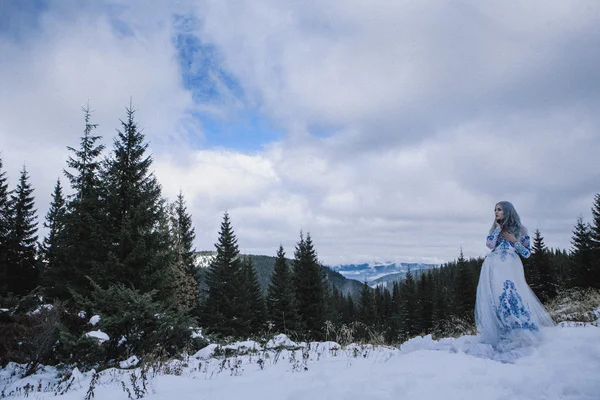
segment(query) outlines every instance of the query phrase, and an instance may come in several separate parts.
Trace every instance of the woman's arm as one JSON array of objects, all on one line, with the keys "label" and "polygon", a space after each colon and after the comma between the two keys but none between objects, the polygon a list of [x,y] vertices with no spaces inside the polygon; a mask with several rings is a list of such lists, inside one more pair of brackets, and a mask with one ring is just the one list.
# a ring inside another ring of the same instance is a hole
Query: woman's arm
[{"label": "woman's arm", "polygon": [[497,241],[500,233],[500,227],[497,225],[493,232],[488,236],[487,237],[486,242],[486,246],[491,249],[493,250],[496,246]]},{"label": "woman's arm", "polygon": [[515,250],[525,258],[527,258],[531,255],[530,240],[527,230],[524,229],[521,238],[515,242],[514,243]]}]

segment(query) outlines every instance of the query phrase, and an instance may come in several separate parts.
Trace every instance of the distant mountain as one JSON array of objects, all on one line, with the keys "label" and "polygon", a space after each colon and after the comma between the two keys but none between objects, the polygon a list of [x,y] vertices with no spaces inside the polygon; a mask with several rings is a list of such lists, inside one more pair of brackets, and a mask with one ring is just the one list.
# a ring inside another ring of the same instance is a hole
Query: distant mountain
[{"label": "distant mountain", "polygon": [[[350,293],[355,298],[360,292],[362,284],[355,280],[344,277],[342,274],[327,267],[321,267],[324,273],[328,282],[344,294]],[[274,268],[276,257],[261,255],[241,255],[243,257],[247,256],[251,258],[256,269],[258,281],[265,293],[267,289]],[[202,288],[203,285],[205,272],[216,256],[216,251],[202,251],[196,253],[197,277]],[[293,266],[293,260],[288,259],[288,265]]]},{"label": "distant mountain", "polygon": [[437,264],[411,263],[393,263],[374,263],[352,264],[347,264],[330,267],[332,270],[337,272],[347,278],[363,282],[366,280],[369,285],[374,287],[379,284],[392,282],[396,280],[400,280],[404,278],[409,269],[415,277],[419,276],[422,272],[440,266]]}]

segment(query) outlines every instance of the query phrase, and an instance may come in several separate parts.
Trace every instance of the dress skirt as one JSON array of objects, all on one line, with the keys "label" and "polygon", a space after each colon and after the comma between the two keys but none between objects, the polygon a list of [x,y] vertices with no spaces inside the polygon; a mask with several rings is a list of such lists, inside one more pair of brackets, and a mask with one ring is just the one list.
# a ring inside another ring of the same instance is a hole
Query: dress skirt
[{"label": "dress skirt", "polygon": [[476,325],[483,341],[501,349],[534,345],[540,340],[542,335],[541,328],[555,325],[550,316],[526,282],[522,263],[520,258],[513,248],[496,249],[487,255],[483,263],[478,284],[475,311]]}]

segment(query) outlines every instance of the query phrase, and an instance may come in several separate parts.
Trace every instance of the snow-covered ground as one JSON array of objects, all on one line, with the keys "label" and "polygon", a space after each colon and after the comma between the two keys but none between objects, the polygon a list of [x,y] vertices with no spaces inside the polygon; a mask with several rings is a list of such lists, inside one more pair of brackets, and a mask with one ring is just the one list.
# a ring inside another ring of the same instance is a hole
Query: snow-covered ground
[{"label": "snow-covered ground", "polygon": [[[138,398],[139,394],[155,400],[186,399],[342,399],[346,400],[361,399],[478,399],[565,399],[600,400],[600,328],[593,326],[560,326],[546,330],[544,340],[539,346],[510,354],[497,353],[471,336],[435,341],[429,337],[413,339],[403,344],[400,349],[352,345],[342,348],[334,342],[297,344],[284,337],[279,337],[267,344],[268,351],[255,342],[240,342],[223,348],[213,345],[201,350],[185,362],[162,365],[160,372],[146,371],[147,378],[145,390],[140,369],[124,370],[109,369],[101,372],[92,386],[95,400]],[[59,398],[64,400],[91,398],[89,391],[94,372],[82,374],[77,370],[58,385],[55,369],[49,368],[29,378],[16,380],[14,373],[16,365],[0,370],[0,388],[6,396],[26,397],[41,399]],[[234,351],[237,355],[224,355]]]}]

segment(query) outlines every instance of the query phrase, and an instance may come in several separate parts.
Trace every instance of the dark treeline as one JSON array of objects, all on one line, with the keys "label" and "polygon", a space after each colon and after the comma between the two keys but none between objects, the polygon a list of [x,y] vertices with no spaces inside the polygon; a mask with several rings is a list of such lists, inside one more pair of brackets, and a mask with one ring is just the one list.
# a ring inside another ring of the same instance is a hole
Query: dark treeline
[{"label": "dark treeline", "polygon": [[[77,364],[83,367],[108,367],[132,354],[171,357],[207,344],[203,338],[192,339],[191,328],[202,327],[204,334],[224,338],[257,338],[282,332],[299,339],[316,340],[327,338],[330,327],[353,327],[355,340],[370,340],[375,333],[391,345],[423,332],[441,335],[473,329],[473,309],[482,259],[465,259],[461,251],[458,259],[414,277],[412,273],[388,287],[371,288],[365,283],[358,298],[338,290],[325,276],[310,233],[301,233],[290,262],[280,245],[266,294],[261,290],[252,258],[241,256],[230,217],[225,213],[216,245],[217,254],[208,269],[200,274],[195,264],[195,230],[182,193],[172,203],[163,197],[160,184],[152,172],[152,157],[147,153],[148,145],[135,120],[135,109],[128,107],[110,151],[106,152],[88,109],[84,110],[83,132],[78,147],[70,147],[64,175],[69,185],[67,191],[57,179],[48,213],[42,222],[48,233],[39,241],[33,188],[25,166],[15,187],[11,190],[0,158],[0,333],[0,365],[12,361],[27,363],[31,372],[41,363]],[[592,223],[577,219],[570,251],[548,249],[539,230],[534,233],[532,256],[524,261],[527,280],[542,301],[552,300],[559,288],[582,287],[600,288],[600,193],[594,197]],[[85,333],[100,329],[110,338],[103,342]],[[98,324],[89,317],[100,315]]]}]

